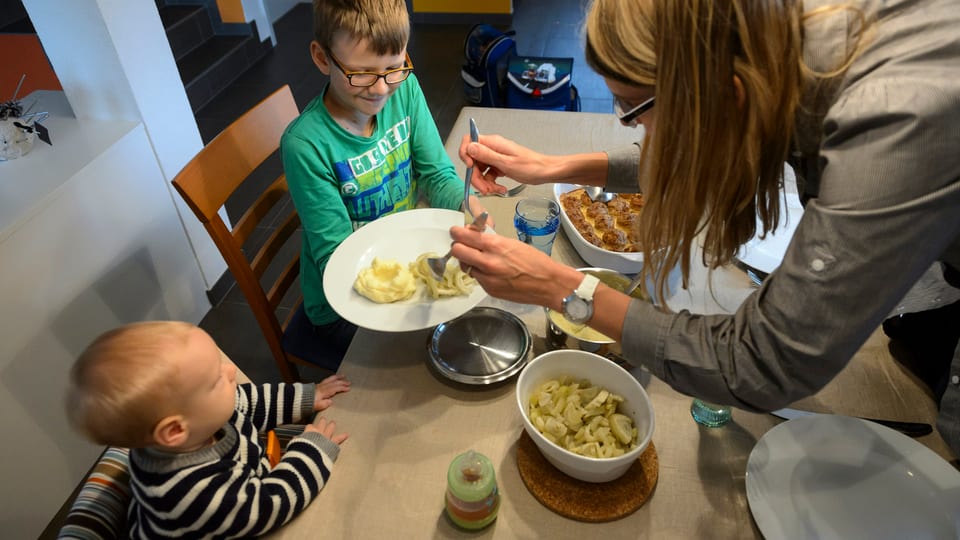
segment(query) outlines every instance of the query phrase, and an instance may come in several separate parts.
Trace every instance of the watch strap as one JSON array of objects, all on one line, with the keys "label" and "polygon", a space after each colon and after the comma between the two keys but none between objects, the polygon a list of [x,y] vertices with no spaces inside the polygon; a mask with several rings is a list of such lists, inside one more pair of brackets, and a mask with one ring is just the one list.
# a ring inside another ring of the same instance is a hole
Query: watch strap
[{"label": "watch strap", "polygon": [[574,292],[579,297],[589,301],[592,301],[595,292],[600,280],[595,276],[591,274],[585,274],[584,278]]}]

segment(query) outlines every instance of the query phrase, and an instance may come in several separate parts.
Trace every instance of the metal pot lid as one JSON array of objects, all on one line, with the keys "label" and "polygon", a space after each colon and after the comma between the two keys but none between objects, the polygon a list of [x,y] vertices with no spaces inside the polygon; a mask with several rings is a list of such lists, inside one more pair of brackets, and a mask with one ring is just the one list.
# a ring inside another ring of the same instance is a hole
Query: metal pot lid
[{"label": "metal pot lid", "polygon": [[502,381],[518,373],[526,363],[532,344],[532,339],[524,323],[516,316],[501,309],[490,307],[475,307],[463,315],[436,327],[428,344],[428,348],[432,364],[445,377],[458,382],[476,385],[485,385]]}]

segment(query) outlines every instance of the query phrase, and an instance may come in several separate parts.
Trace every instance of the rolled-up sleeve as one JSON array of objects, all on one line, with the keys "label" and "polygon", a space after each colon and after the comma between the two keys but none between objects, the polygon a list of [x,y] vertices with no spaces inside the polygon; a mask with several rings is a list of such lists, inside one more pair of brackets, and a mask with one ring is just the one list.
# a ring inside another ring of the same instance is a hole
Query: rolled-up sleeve
[{"label": "rolled-up sleeve", "polygon": [[607,181],[603,190],[615,193],[637,193],[639,189],[639,169],[641,142],[637,142],[624,147],[607,151],[608,161]]}]

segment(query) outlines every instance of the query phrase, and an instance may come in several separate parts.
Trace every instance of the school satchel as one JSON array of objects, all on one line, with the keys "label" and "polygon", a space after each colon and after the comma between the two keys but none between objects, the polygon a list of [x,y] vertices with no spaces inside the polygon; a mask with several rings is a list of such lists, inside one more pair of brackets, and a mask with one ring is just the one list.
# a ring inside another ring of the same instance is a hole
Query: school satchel
[{"label": "school satchel", "polygon": [[464,53],[466,61],[461,70],[465,98],[472,105],[488,107],[504,107],[505,87],[505,79],[509,61],[516,53],[515,31],[503,32],[490,25],[481,23],[474,26],[467,35],[464,44]]},{"label": "school satchel", "polygon": [[516,56],[509,61],[507,76],[506,106],[510,108],[567,111],[580,111],[579,93],[571,81],[572,77],[573,57],[540,57]]}]

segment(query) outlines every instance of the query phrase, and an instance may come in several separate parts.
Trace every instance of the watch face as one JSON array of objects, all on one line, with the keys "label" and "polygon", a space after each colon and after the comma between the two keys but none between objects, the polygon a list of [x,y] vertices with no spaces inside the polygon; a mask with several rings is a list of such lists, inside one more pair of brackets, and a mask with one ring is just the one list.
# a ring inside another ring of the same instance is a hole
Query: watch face
[{"label": "watch face", "polygon": [[576,323],[584,323],[590,318],[591,312],[590,306],[584,299],[572,295],[565,300],[563,306],[563,312],[567,319]]}]

